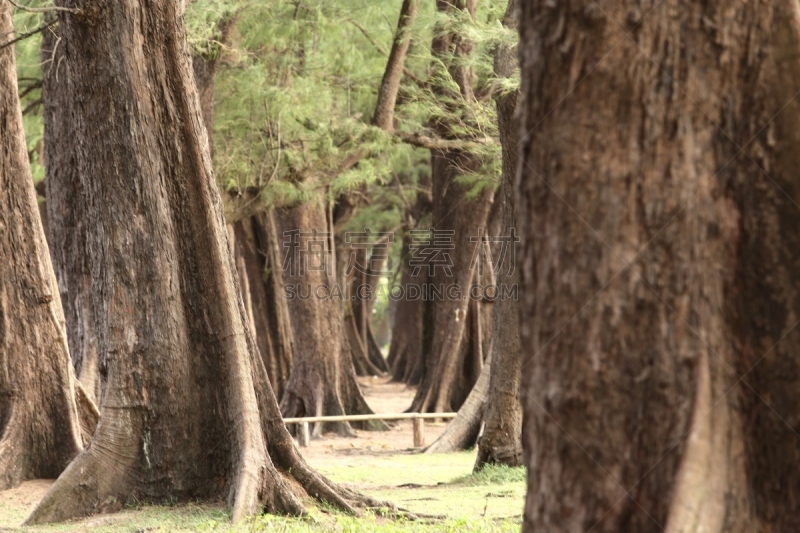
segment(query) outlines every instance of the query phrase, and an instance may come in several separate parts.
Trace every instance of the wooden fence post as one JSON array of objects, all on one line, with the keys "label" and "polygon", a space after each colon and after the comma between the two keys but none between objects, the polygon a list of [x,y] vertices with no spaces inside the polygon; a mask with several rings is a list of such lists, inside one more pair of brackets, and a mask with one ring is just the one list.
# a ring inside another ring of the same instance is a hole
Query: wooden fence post
[{"label": "wooden fence post", "polygon": [[310,438],[309,423],[305,421],[301,423],[300,431],[298,434],[298,440],[299,446],[304,447],[308,447],[309,445]]},{"label": "wooden fence post", "polygon": [[413,418],[413,443],[415,448],[419,448],[424,447],[425,443],[424,426],[425,422],[423,418]]}]

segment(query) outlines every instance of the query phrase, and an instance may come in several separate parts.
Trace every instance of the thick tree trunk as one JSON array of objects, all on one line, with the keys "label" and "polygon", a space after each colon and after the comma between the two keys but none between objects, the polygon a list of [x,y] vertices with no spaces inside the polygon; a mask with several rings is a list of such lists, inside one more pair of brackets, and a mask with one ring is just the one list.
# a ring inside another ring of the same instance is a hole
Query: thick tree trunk
[{"label": "thick tree trunk", "polygon": [[[475,468],[480,469],[486,464],[505,464],[509,466],[519,466],[522,462],[522,409],[520,401],[521,361],[519,330],[518,302],[516,298],[502,297],[494,303],[493,344],[493,357],[496,362],[492,367],[488,389],[486,410],[483,417],[484,427],[478,443],[478,451]],[[500,235],[509,237],[516,226],[515,204],[513,192],[513,185],[518,159],[518,123],[515,116],[517,92],[500,95],[497,100],[498,123],[503,154],[502,184],[495,201],[502,215]],[[498,258],[496,285],[512,287],[519,284],[519,277],[513,261],[512,249],[506,248],[507,256]],[[517,67],[516,48],[498,47],[495,53],[495,74],[499,77],[512,77]],[[519,0],[510,0],[503,22],[505,26],[517,29]],[[516,248],[516,243],[508,242],[506,246]],[[496,255],[503,250],[495,250]]]},{"label": "thick tree trunk", "polygon": [[[41,222],[26,149],[17,86],[14,48],[10,46],[0,50],[0,191],[0,490],[11,488],[28,479],[56,477],[83,448],[73,369],[70,361],[60,299]],[[13,35],[11,4],[4,2],[0,6],[0,35]]]},{"label": "thick tree trunk", "polygon": [[[336,254],[330,248],[331,236],[329,219],[322,194],[296,207],[275,210],[276,227],[283,236],[285,252],[283,279],[287,287],[293,288],[286,295],[295,343],[293,366],[281,404],[283,417],[323,416],[372,413],[358,386],[349,341],[344,328],[341,300],[332,291],[338,278],[335,274]],[[327,431],[334,431],[342,435],[354,435],[348,422],[314,424],[313,435],[318,436]],[[383,423],[355,423],[351,426],[369,429],[382,429],[386,427]]]},{"label": "thick tree trunk", "polygon": [[[453,159],[434,154],[434,198],[439,198],[434,207],[435,231],[453,231],[452,276],[439,267],[430,278],[428,286],[444,287],[444,297],[432,301],[433,333],[431,349],[427,358],[424,376],[412,403],[411,412],[448,412],[458,409],[466,398],[480,374],[482,363],[475,360],[475,348],[481,346],[472,344],[472,328],[476,327],[474,312],[476,308],[468,294],[477,273],[469,266],[476,243],[470,243],[470,238],[479,235],[479,228],[485,226],[494,191],[485,188],[475,200],[466,199],[467,188],[454,182],[457,176],[458,160],[463,164],[468,157],[457,156]],[[447,294],[448,286],[460,287],[460,295]]]},{"label": "thick tree trunk", "polygon": [[92,399],[99,403],[101,398],[102,378],[97,351],[92,302],[91,277],[84,212],[71,133],[71,101],[66,89],[68,72],[62,63],[65,59],[64,47],[57,44],[61,30],[57,24],[43,33],[42,58],[44,62],[43,79],[44,158],[46,173],[45,179],[48,219],[48,242],[63,304],[70,352],[76,375]]},{"label": "thick tree trunk", "polygon": [[[312,472],[297,455],[282,421],[245,313],[213,174],[178,1],[143,5],[133,0],[121,0],[109,3],[80,2],[80,14],[60,14],[69,92],[73,106],[75,154],[86,210],[98,351],[108,372],[101,421],[88,449],[76,458],[54,484],[27,521],[33,523],[56,521],[118,507],[133,498],[140,502],[228,498],[234,521],[261,510],[302,514],[302,492],[351,510],[351,504],[368,500],[334,486]],[[75,2],[62,1],[57,4],[75,8]]]},{"label": "thick tree trunk", "polygon": [[516,196],[524,254],[517,255],[522,280],[521,335],[523,348],[524,459],[529,469],[524,531],[630,531],[786,532],[800,529],[800,453],[796,432],[800,424],[799,268],[800,214],[796,201],[800,185],[800,103],[795,97],[800,89],[800,15],[794,4],[750,2],[715,4],[667,1],[647,16],[634,3],[618,0],[597,7],[536,1],[522,3],[521,165]]}]

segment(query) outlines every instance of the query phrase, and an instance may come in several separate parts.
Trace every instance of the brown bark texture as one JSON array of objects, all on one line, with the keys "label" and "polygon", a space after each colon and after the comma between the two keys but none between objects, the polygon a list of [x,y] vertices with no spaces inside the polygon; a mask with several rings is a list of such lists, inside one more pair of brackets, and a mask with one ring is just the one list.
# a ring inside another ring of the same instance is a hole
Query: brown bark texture
[{"label": "brown bark texture", "polygon": [[[325,416],[372,413],[358,386],[348,336],[345,331],[341,298],[333,290],[338,286],[343,295],[344,288],[337,282],[336,267],[336,253],[330,244],[333,240],[330,221],[323,196],[318,193],[306,202],[294,207],[276,209],[274,213],[277,231],[282,236],[284,250],[283,281],[292,291],[285,291],[294,340],[293,365],[281,403],[281,412],[284,417]],[[384,429],[386,424],[367,422],[361,423],[336,422],[314,424],[312,436],[317,437],[328,430],[344,435],[353,435],[352,427],[368,429]]]},{"label": "brown bark texture", "polygon": [[[424,328],[426,317],[430,318],[432,302],[419,297],[412,297],[406,291],[402,298],[398,298],[392,322],[392,336],[387,361],[393,380],[411,385],[419,385],[424,372],[426,355],[430,350],[430,340],[432,336],[432,328]],[[412,237],[409,231],[420,229],[419,223],[431,214],[432,206],[430,193],[423,190],[430,182],[420,182],[420,189],[414,202],[404,213],[402,228],[402,244],[400,260],[400,286],[407,288],[411,286],[422,287],[428,282],[428,269],[421,269],[415,273],[415,268],[412,264]]]},{"label": "brown bark texture", "polygon": [[92,302],[91,276],[87,243],[87,232],[72,140],[71,123],[71,101],[66,89],[68,72],[64,65],[64,47],[59,45],[61,28],[56,24],[43,32],[42,43],[43,79],[44,161],[46,172],[45,184],[47,200],[48,230],[48,243],[63,304],[70,352],[76,375],[92,399],[99,404],[102,394],[102,374],[98,359]]},{"label": "brown bark texture", "polygon": [[[262,357],[271,383],[277,397],[281,399],[290,374],[293,357],[293,339],[287,301],[284,297],[283,286],[280,239],[276,233],[272,212],[265,212],[234,223],[238,252],[242,258],[248,282],[247,292],[251,308],[251,314],[259,351]],[[244,283],[241,290],[245,290]]]},{"label": "brown bark texture", "polygon": [[[520,466],[522,462],[522,407],[520,402],[521,360],[518,302],[514,297],[503,297],[494,302],[494,310],[492,356],[496,364],[492,365],[481,436],[478,441],[478,450],[475,468],[480,469],[486,464],[504,464],[508,466]],[[499,235],[510,236],[516,227],[515,203],[513,188],[518,156],[518,123],[515,117],[518,92],[502,93],[497,99],[497,111],[500,140],[502,148],[502,183],[494,202],[500,211],[502,222]],[[519,284],[519,276],[514,264],[515,242],[509,242],[505,251],[495,250],[496,255],[505,252],[504,256],[496,259],[498,264],[496,284],[512,287]],[[497,77],[512,77],[518,66],[516,48],[501,46],[495,51],[494,70]],[[503,24],[516,30],[518,23],[519,0],[509,0]]]},{"label": "brown bark texture", "polygon": [[28,523],[51,522],[120,508],[126,501],[155,502],[227,498],[234,522],[262,510],[298,514],[305,512],[301,499],[306,494],[350,511],[371,501],[329,482],[309,469],[297,452],[282,420],[247,318],[211,166],[208,144],[187,46],[180,2],[141,3],[133,0],[109,2],[63,2],[58,6],[81,8],[79,13],[59,14],[67,85],[72,104],[74,152],[86,216],[98,350],[107,375],[100,422],[89,446],[64,471],[28,519]]},{"label": "brown bark texture", "polygon": [[520,58],[522,68],[520,165],[516,199],[523,253],[517,255],[521,278],[520,324],[523,353],[524,459],[529,469],[524,531],[632,531],[786,532],[800,529],[800,448],[796,437],[800,421],[800,347],[798,281],[800,161],[800,102],[795,97],[800,89],[800,11],[793,2],[662,2],[649,11],[630,1],[553,3],[538,0],[522,3]]},{"label": "brown bark texture", "polygon": [[[63,311],[42,225],[28,159],[17,87],[14,47],[10,46],[0,50],[0,191],[0,490],[11,488],[28,479],[57,477],[83,447],[74,376],[63,325]],[[0,6],[0,35],[13,35],[11,5],[4,1]]]},{"label": "brown bark texture", "polygon": [[[465,327],[476,318],[470,316],[469,290],[475,278],[471,263],[475,244],[470,242],[470,237],[477,237],[486,224],[494,193],[490,188],[484,188],[474,200],[466,198],[470,186],[457,182],[457,178],[465,171],[473,170],[480,163],[473,155],[459,150],[447,151],[433,150],[431,156],[433,195],[433,211],[432,228],[437,231],[452,231],[453,250],[441,250],[449,255],[452,264],[449,269],[435,268],[430,277],[429,284],[446,287],[452,285],[460,287],[461,297],[436,298],[432,303],[433,333],[431,349],[426,361],[424,375],[410,409],[416,412],[449,412],[460,407],[480,374],[483,361],[476,361],[475,353],[465,341],[471,339]],[[448,66],[452,77],[459,87],[460,97],[466,101],[473,100],[473,72],[462,60],[470,55],[473,45],[463,36],[450,33],[435,36],[432,47],[433,52],[444,60],[451,54],[453,59]],[[437,0],[437,10],[444,13],[459,9],[464,10],[474,17],[476,3],[472,0],[454,3],[443,0]],[[447,124],[437,124],[440,136],[447,137],[449,129]]]}]

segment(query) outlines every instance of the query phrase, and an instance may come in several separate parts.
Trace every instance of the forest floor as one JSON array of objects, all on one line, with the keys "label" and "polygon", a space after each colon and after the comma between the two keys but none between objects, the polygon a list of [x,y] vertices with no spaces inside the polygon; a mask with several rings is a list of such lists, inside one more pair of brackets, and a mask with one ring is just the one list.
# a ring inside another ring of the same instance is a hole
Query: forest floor
[{"label": "forest floor", "polygon": [[[216,532],[274,531],[283,532],[338,532],[355,533],[371,531],[406,532],[448,531],[501,532],[519,531],[525,487],[524,469],[490,468],[477,475],[472,474],[475,451],[444,454],[423,454],[412,448],[411,421],[401,421],[385,432],[357,431],[357,439],[327,435],[300,450],[310,464],[333,480],[422,517],[416,520],[392,519],[375,514],[352,517],[312,503],[309,516],[301,519],[264,515],[244,524],[231,525],[226,510],[223,506],[191,504],[127,507],[117,514],[95,516],[84,520],[44,527],[23,528],[19,525],[51,485],[52,480],[34,480],[8,491],[0,492],[0,531],[61,532],[101,531],[110,533],[133,532],[201,531]],[[362,378],[361,382],[366,399],[376,413],[401,413],[410,404],[414,391],[384,378]],[[444,430],[444,423],[426,423],[426,443],[430,444]]]}]

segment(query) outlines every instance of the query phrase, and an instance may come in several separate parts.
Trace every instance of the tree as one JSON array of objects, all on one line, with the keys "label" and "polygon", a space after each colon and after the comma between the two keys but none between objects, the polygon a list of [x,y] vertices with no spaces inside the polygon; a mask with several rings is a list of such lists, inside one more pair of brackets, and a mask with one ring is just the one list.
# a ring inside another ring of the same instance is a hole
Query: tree
[{"label": "tree", "polygon": [[[519,334],[519,319],[517,293],[512,296],[505,294],[495,302],[491,353],[494,362],[491,366],[485,411],[482,416],[483,428],[478,443],[478,451],[475,468],[479,469],[486,464],[505,464],[509,466],[520,466],[522,459],[522,408],[520,400],[521,366],[521,350]],[[515,200],[513,193],[513,184],[516,173],[518,157],[518,124],[515,118],[518,89],[502,91],[497,97],[497,113],[502,151],[502,182],[495,201],[499,203],[502,216],[501,236],[512,236],[516,224]],[[498,45],[494,57],[494,70],[499,79],[511,79],[517,71],[516,48],[508,45]],[[518,272],[513,263],[514,257],[507,247],[516,247],[516,242],[506,242],[505,255],[497,258],[497,286],[517,287],[519,282]],[[509,0],[503,23],[504,27],[517,31],[519,0]],[[499,256],[503,250],[496,250]]]},{"label": "tree", "polygon": [[[433,334],[431,350],[427,358],[425,373],[409,410],[419,412],[448,412],[461,406],[478,377],[483,363],[482,354],[469,349],[469,344],[463,341],[472,337],[465,326],[470,323],[480,328],[480,322],[469,316],[470,302],[466,296],[473,282],[474,271],[471,264],[474,245],[470,246],[470,237],[478,236],[480,227],[485,227],[493,198],[493,187],[483,187],[472,200],[467,197],[472,188],[458,181],[465,172],[474,172],[480,165],[480,159],[470,152],[457,150],[431,150],[433,217],[431,244],[437,242],[436,231],[443,235],[451,231],[453,252],[443,251],[451,260],[442,268],[429,269],[429,285],[444,287],[455,285],[463,291],[462,297],[447,295],[433,302]],[[446,32],[436,34],[431,48],[448,67],[450,76],[458,87],[458,94],[453,95],[456,102],[469,102],[474,100],[473,71],[464,63],[474,46],[462,35]],[[437,1],[437,10],[447,15],[456,10],[471,18],[475,16],[475,0],[469,0],[452,3],[445,0]],[[444,121],[435,125],[440,137],[446,137],[458,126]]]},{"label": "tree", "polygon": [[[277,238],[271,216],[267,213],[258,213],[228,224],[228,234],[233,250],[245,309],[272,386],[277,398],[281,398],[290,372],[292,359],[292,340],[287,307],[285,301],[281,296],[283,285],[279,268],[280,262]],[[221,11],[215,6],[216,17],[221,17],[214,22],[206,39],[194,43],[192,58],[193,71],[199,95],[203,120],[208,135],[210,152],[214,154],[215,106],[216,77],[218,73],[223,45],[229,40],[230,31],[234,28],[238,11],[235,4],[229,4]]]},{"label": "tree", "polygon": [[561,4],[521,2],[521,163],[516,196],[523,252],[517,256],[521,277],[520,325],[523,354],[524,459],[529,469],[524,531],[794,531],[800,523],[796,502],[800,491],[800,452],[797,442],[800,373],[797,288],[800,212],[797,208],[800,87],[798,13],[789,3],[663,4],[646,13],[626,2]]},{"label": "tree", "polygon": [[[393,380],[416,386],[421,381],[430,347],[432,332],[431,328],[425,328],[424,323],[429,322],[432,312],[432,301],[418,297],[412,297],[405,291],[403,297],[398,299],[396,311],[392,325],[392,337],[387,362],[391,369]],[[429,188],[417,192],[413,201],[406,207],[402,222],[402,245],[399,264],[400,285],[405,288],[426,286],[428,278],[427,268],[416,272],[412,263],[412,237],[410,231],[423,229],[419,226],[424,218],[429,218],[432,207],[432,199]],[[431,185],[428,180],[420,185]]]},{"label": "tree", "polygon": [[284,297],[284,284],[282,270],[282,255],[272,212],[257,214],[235,223],[236,242],[243,265],[245,275],[239,278],[248,280],[247,289],[242,283],[242,290],[248,294],[245,298],[245,304],[249,303],[258,347],[263,359],[271,383],[277,398],[282,398],[292,366],[294,347],[288,303]]},{"label": "tree", "polygon": [[[366,302],[342,307],[343,296],[350,293],[345,288],[356,288],[360,284],[347,270],[348,260],[352,258],[367,266],[366,251],[345,247],[346,241],[337,229],[349,220],[357,204],[349,195],[341,195],[334,209],[329,210],[319,189],[321,185],[308,179],[303,185],[310,191],[310,199],[296,206],[276,211],[277,226],[287,240],[283,245],[291,247],[286,260],[297,261],[284,275],[284,281],[296,291],[290,298],[289,307],[295,339],[302,340],[295,347],[295,360],[281,404],[281,412],[285,417],[363,414],[372,412],[361,394],[356,378],[356,369],[363,375],[382,373],[382,357],[373,351],[371,361],[367,321]],[[394,40],[378,92],[372,123],[384,130],[392,130],[395,104],[410,39],[409,32],[416,13],[418,0],[406,0],[402,7]],[[320,436],[324,430],[332,430],[344,435],[352,435],[351,424],[345,422],[314,424],[313,435]],[[309,268],[301,254],[313,255],[311,248],[322,243],[325,249],[313,259],[325,261],[325,270]],[[385,429],[386,425],[378,421],[357,424],[364,428]],[[350,157],[356,162],[365,156],[365,150],[359,146]],[[326,236],[322,240],[314,231]],[[338,297],[333,288],[339,287]]]},{"label": "tree", "polygon": [[[0,49],[0,138],[4,139],[0,157],[0,366],[3,370],[0,374],[0,490],[11,488],[28,479],[56,477],[83,448],[84,440],[91,436],[93,420],[81,419],[79,408],[86,414],[92,414],[93,406],[75,380],[63,327],[63,313],[42,227],[27,154],[17,87],[14,47],[8,46]],[[10,3],[2,2],[0,6],[0,35],[12,35],[13,28]]]},{"label": "tree", "polygon": [[[455,417],[438,439],[426,449],[426,453],[441,453],[466,449],[478,444],[478,453],[475,465],[476,471],[486,464],[505,464],[509,466],[519,466],[521,462],[521,427],[522,415],[519,395],[520,375],[520,349],[518,309],[515,288],[519,281],[513,263],[513,229],[515,225],[514,200],[512,191],[517,162],[518,127],[514,118],[518,88],[498,92],[497,101],[500,139],[503,150],[502,182],[496,202],[499,207],[497,213],[501,219],[498,230],[509,241],[493,247],[490,267],[497,272],[494,286],[500,296],[494,304],[493,332],[486,362],[477,381]],[[516,46],[500,43],[496,48],[494,70],[499,80],[511,81],[517,71]],[[517,0],[510,0],[503,22],[505,27],[516,30],[519,6]],[[512,291],[506,294],[506,287]]]},{"label": "tree", "polygon": [[60,28],[56,25],[43,32],[42,47],[42,97],[43,101],[45,186],[47,200],[48,242],[59,290],[63,302],[69,348],[76,375],[95,402],[100,402],[102,388],[94,325],[89,257],[87,249],[84,210],[75,160],[70,123],[71,100],[65,90],[67,70],[61,65],[65,58],[63,46],[59,46]]},{"label": "tree", "polygon": [[486,406],[492,361],[492,351],[491,349],[480,374],[474,386],[458,411],[457,415],[433,443],[425,449],[425,453],[446,453],[468,449],[475,446],[481,432],[481,428]]},{"label": "tree", "polygon": [[[294,207],[275,210],[276,227],[284,239],[285,256],[283,277],[293,334],[295,339],[293,367],[281,402],[281,413],[286,417],[319,416],[372,413],[358,386],[341,308],[341,293],[337,296],[336,252],[332,250],[333,232],[323,194],[317,193],[309,200]],[[314,424],[313,435],[318,436],[325,431],[334,431],[342,435],[353,435],[351,424],[347,422]],[[386,426],[381,423],[355,423],[357,427],[382,429]]]},{"label": "tree", "polygon": [[[81,2],[79,12],[60,13],[68,93],[73,104],[71,129],[87,224],[98,349],[107,377],[101,420],[90,445],[65,470],[27,520],[29,524],[56,521],[118,507],[131,498],[142,501],[228,498],[236,521],[263,508],[268,511],[302,514],[301,491],[350,511],[369,500],[333,484],[313,472],[299,456],[284,425],[246,316],[214,178],[182,21],[182,7],[175,1],[143,5],[133,0],[101,4]],[[66,0],[58,5],[72,7]]]}]

